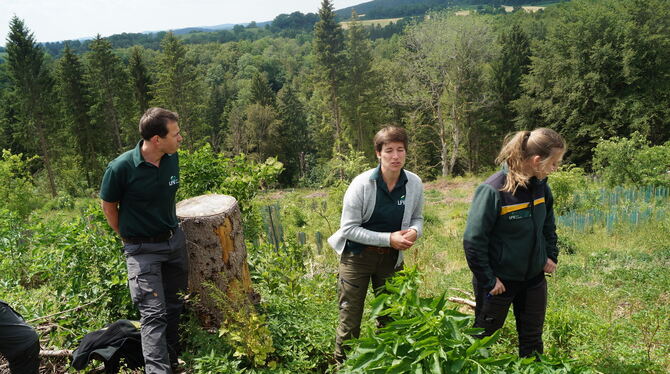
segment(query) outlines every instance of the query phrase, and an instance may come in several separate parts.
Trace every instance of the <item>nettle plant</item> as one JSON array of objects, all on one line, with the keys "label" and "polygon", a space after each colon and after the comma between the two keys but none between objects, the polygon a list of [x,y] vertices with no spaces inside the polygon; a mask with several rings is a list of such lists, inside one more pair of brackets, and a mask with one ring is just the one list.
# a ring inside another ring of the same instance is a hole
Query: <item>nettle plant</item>
[{"label": "nettle plant", "polygon": [[391,321],[376,331],[370,327],[361,338],[349,341],[352,349],[340,373],[562,373],[585,373],[590,371],[584,368],[572,367],[569,362],[549,360],[545,357],[533,358],[522,358],[512,355],[492,357],[488,348],[495,343],[500,331],[489,337],[478,339],[472,336],[482,333],[482,329],[471,328],[474,317],[459,312],[450,308],[445,294],[435,298],[419,297],[420,273],[415,269],[406,269],[388,281],[386,287],[387,293],[379,295],[371,303],[371,318],[380,318]]}]

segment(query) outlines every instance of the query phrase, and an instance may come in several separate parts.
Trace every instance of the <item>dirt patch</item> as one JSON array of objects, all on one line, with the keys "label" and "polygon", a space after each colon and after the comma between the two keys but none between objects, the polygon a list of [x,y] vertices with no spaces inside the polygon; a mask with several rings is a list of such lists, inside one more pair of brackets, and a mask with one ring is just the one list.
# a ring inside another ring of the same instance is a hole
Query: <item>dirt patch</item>
[{"label": "dirt patch", "polygon": [[263,197],[268,199],[277,200],[282,198],[286,195],[286,191],[280,190],[275,190],[271,192],[270,192],[263,196]]},{"label": "dirt patch", "polygon": [[627,302],[620,302],[615,309],[614,314],[615,318],[621,318],[625,316],[629,316],[631,313],[631,303]]},{"label": "dirt patch", "polygon": [[540,10],[544,10],[545,8],[546,7],[536,6],[524,6],[523,8],[526,12],[531,13],[532,13],[536,12]]},{"label": "dirt patch", "polygon": [[[475,188],[481,182],[472,180],[455,180],[441,179],[439,180],[425,183],[424,186],[426,191],[437,190],[444,198],[440,201],[446,203],[457,202],[470,203],[474,194]],[[454,191],[458,190],[467,192],[464,197],[463,194],[457,194],[460,196],[454,196]]]},{"label": "dirt patch", "polygon": [[323,198],[327,197],[328,193],[325,191],[315,191],[305,196],[305,198]]},{"label": "dirt patch", "polygon": [[[387,25],[398,21],[403,18],[389,18],[387,19],[364,20],[360,20],[357,22],[361,25],[366,26],[378,25],[382,27]],[[346,30],[351,27],[352,21],[343,21],[345,22],[340,22],[340,24],[344,30]],[[362,17],[363,15],[359,15]]]},{"label": "dirt patch", "polygon": [[[522,9],[527,13],[533,13],[546,8],[547,7],[539,6],[522,6]],[[514,11],[514,7],[513,6],[501,5],[505,10],[508,14]]]},{"label": "dirt patch", "polygon": [[441,192],[447,192],[451,190],[460,189],[473,189],[481,182],[470,180],[454,180],[443,179],[439,180],[425,183],[424,186],[426,190],[438,190]]}]

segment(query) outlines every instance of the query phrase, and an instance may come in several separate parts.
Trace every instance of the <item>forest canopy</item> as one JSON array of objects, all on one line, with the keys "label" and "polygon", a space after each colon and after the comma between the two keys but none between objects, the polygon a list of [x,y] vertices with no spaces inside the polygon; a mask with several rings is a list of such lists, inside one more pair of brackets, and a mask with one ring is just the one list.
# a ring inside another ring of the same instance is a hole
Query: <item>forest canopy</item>
[{"label": "forest canopy", "polygon": [[627,137],[636,132],[654,146],[670,140],[670,79],[670,6],[666,1],[581,0],[551,5],[537,13],[518,11],[494,15],[472,12],[465,16],[447,9],[383,26],[367,24],[353,12],[345,30],[331,4],[316,14],[281,14],[264,28],[252,24],[214,32],[125,34],[79,42],[37,44],[25,22],[14,17],[0,70],[0,148],[40,159],[31,164],[37,182],[54,194],[63,191],[76,196],[97,188],[105,164],[121,151],[137,143],[136,123],[147,106],[163,105],[179,112],[186,135],[185,149],[196,149],[208,143],[213,151],[230,157],[242,153],[260,162],[274,156],[285,166],[278,182],[282,186],[333,184],[333,168],[339,170],[348,162],[374,163],[370,140],[378,127],[392,123],[408,128],[412,136],[409,166],[427,180],[492,168],[495,152],[506,132],[546,126],[557,130],[569,141],[568,161],[590,170],[594,147],[602,138]]}]

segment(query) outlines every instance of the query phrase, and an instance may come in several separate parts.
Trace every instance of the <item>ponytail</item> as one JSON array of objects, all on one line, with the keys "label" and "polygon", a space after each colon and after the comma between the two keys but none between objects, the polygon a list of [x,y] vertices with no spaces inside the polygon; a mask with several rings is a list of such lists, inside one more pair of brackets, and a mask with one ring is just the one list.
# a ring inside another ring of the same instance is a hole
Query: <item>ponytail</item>
[{"label": "ponytail", "polygon": [[532,131],[520,131],[509,134],[505,137],[504,144],[496,160],[497,164],[506,164],[508,168],[508,172],[506,182],[502,189],[505,192],[510,192],[514,194],[519,186],[526,187],[527,183],[530,178],[524,174],[524,161],[534,156],[540,156],[543,161],[548,158],[554,148],[565,149],[566,147],[564,139],[555,131],[547,128],[539,128]]}]

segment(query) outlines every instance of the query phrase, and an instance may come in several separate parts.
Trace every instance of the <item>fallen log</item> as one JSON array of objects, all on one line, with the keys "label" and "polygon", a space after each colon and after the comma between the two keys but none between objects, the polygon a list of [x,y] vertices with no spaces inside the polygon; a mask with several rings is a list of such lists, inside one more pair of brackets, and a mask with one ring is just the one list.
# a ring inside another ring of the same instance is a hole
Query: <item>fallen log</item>
[{"label": "fallen log", "polygon": [[42,357],[72,357],[73,352],[74,351],[65,349],[60,349],[62,350],[40,350],[39,356]]}]

